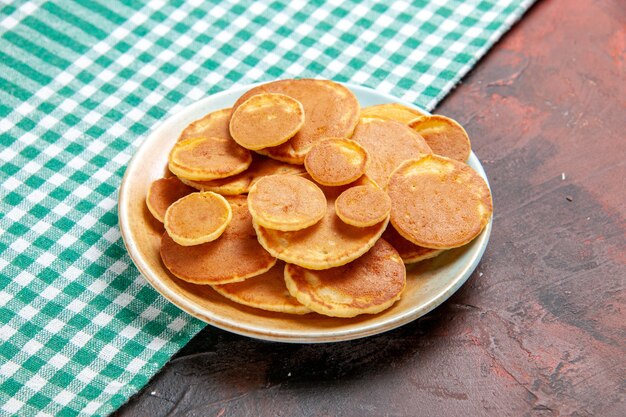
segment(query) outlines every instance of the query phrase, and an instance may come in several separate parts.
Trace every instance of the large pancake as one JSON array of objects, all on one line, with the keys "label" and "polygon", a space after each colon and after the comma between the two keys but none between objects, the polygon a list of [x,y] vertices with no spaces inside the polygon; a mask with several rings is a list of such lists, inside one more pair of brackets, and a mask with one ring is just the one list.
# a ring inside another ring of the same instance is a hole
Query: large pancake
[{"label": "large pancake", "polygon": [[149,188],[146,198],[146,205],[153,216],[159,221],[163,223],[166,211],[169,206],[181,198],[194,192],[196,190],[181,182],[177,177],[171,177],[167,178],[164,178],[154,181]]},{"label": "large pancake", "polygon": [[366,107],[361,110],[361,117],[374,118],[378,118],[386,120],[394,120],[404,124],[408,124],[412,120],[425,114],[425,113],[398,103],[385,103]]},{"label": "large pancake", "polygon": [[232,219],[232,210],[225,198],[218,194],[211,192],[196,192],[182,198],[171,205],[167,210],[164,221],[165,228],[170,237],[179,245],[188,246],[196,245],[215,240],[220,237]]},{"label": "large pancake", "polygon": [[405,264],[411,264],[435,257],[442,253],[444,250],[427,248],[414,244],[400,235],[390,223],[381,237],[393,246],[399,254]]},{"label": "large pancake", "polygon": [[207,181],[197,181],[181,179],[182,182],[201,191],[212,191],[224,195],[235,195],[248,193],[251,186],[255,184],[260,178],[271,175],[287,175],[289,174],[300,175],[306,172],[302,166],[290,164],[279,161],[257,154],[253,154],[253,160],[248,169],[236,175],[225,178]]},{"label": "large pancake", "polygon": [[179,177],[191,180],[202,181],[228,177],[239,173],[247,169],[253,160],[249,151],[230,139],[217,137],[198,137],[184,140],[176,143],[169,155],[169,170]]},{"label": "large pancake", "polygon": [[343,138],[329,138],[317,142],[313,145],[305,158],[304,163],[306,169],[310,176],[318,183],[329,186],[336,186],[348,184],[355,181],[363,175],[369,158],[367,152],[361,145],[351,140]]},{"label": "large pancake", "polygon": [[285,272],[285,279],[288,290],[298,301],[312,310],[321,314],[337,317],[352,317],[362,314],[375,314],[388,308],[400,298],[406,284],[406,269],[400,257],[393,247],[381,238],[365,255],[346,265],[321,271],[310,270],[294,265],[287,265]]},{"label": "large pancake", "polygon": [[[388,222],[388,217],[383,221],[373,226],[367,227],[356,227],[345,223],[336,215],[334,206],[336,198],[351,185],[339,187],[321,187],[327,199],[327,209],[324,218],[314,225],[305,229],[291,232],[286,232],[269,229],[254,223],[259,241],[272,255],[287,262],[299,265],[306,268],[319,270],[343,265],[354,260],[369,250],[381,236]],[[360,185],[366,183],[372,184],[367,178],[360,178],[354,185]]]},{"label": "large pancake", "polygon": [[391,205],[391,201],[387,194],[377,186],[373,185],[363,185],[350,188],[341,193],[335,202],[335,209],[336,213],[345,223],[359,227],[365,227],[372,226],[382,221],[390,215]]},{"label": "large pancake", "polygon": [[212,286],[216,291],[225,297],[231,300],[244,305],[269,311],[300,315],[312,312],[311,310],[300,303],[288,292],[285,282],[284,276],[285,262],[279,261],[268,271],[257,276],[249,278],[241,282]]},{"label": "large pancake", "polygon": [[350,137],[358,121],[360,106],[354,94],[344,86],[328,80],[298,79],[294,80],[283,80],[272,82],[255,87],[239,98],[233,107],[233,111],[251,96],[262,93],[278,93],[287,95],[299,101],[303,106],[305,114],[305,123],[297,134],[287,142],[278,146],[261,150],[257,152],[288,163],[303,164],[306,155],[313,143],[323,138],[330,137]]},{"label": "large pancake", "polygon": [[370,158],[369,163],[366,169],[366,174],[384,189],[392,172],[405,160],[418,158],[423,154],[430,154],[431,150],[421,136],[404,124],[394,121],[370,118],[362,118],[351,139],[358,142],[368,151]]},{"label": "large pancake", "polygon": [[260,179],[250,189],[248,197],[248,208],[255,224],[275,230],[286,231],[297,231],[313,225],[323,218],[327,209],[326,199],[321,189],[313,182],[303,177],[295,175],[272,175]]},{"label": "large pancake", "polygon": [[436,155],[426,155],[419,159],[406,161],[391,175],[387,190],[392,202],[391,221],[396,230],[406,239],[417,245],[435,249],[448,249],[464,245],[474,239],[488,223],[492,213],[491,193],[485,181],[470,167],[464,163]]},{"label": "large pancake", "polygon": [[257,150],[280,145],[293,137],[300,129],[305,121],[303,105],[293,98],[283,94],[265,93],[254,95],[241,104],[232,114],[230,124],[230,134],[239,145],[251,150]]},{"label": "large pancake", "polygon": [[430,116],[424,115],[413,120],[408,124],[411,128],[421,135],[432,150],[434,154],[443,156],[463,162],[467,161],[470,155],[471,147],[469,136],[462,126],[457,122],[445,116],[439,115],[434,115]]},{"label": "large pancake", "polygon": [[182,280],[198,284],[222,284],[241,281],[247,278],[258,275],[270,269],[277,260],[272,256],[259,244],[252,226],[252,220],[248,211],[245,197],[232,197],[227,200],[232,208],[233,216],[229,225],[221,236],[214,241],[194,246],[182,246],[173,241],[167,233],[163,235],[161,245],[161,257],[164,264],[171,273]]},{"label": "large pancake", "polygon": [[231,139],[229,128],[231,109],[227,108],[221,110],[215,111],[193,122],[184,129],[179,136],[178,141],[200,137],[218,137]]}]

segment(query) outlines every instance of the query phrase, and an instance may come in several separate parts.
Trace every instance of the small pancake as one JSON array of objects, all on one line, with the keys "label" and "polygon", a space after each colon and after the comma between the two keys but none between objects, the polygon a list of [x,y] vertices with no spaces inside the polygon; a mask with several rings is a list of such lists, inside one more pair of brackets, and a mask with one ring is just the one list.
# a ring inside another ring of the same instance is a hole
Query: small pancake
[{"label": "small pancake", "polygon": [[301,103],[287,95],[274,93],[263,93],[252,96],[240,105],[233,111],[230,122],[230,133],[234,140],[240,145],[247,149],[256,150],[280,145],[294,136],[300,129],[304,123],[304,110]]},{"label": "small pancake", "polygon": [[202,181],[228,177],[239,173],[247,169],[252,161],[251,153],[231,139],[215,137],[201,137],[181,141],[176,144],[169,155],[169,170],[179,177],[191,180]]},{"label": "small pancake", "polygon": [[254,221],[258,225],[275,230],[286,231],[294,231],[303,229],[313,225],[318,222],[324,217],[327,208],[325,195],[314,182],[297,175],[273,175],[259,179],[250,189],[248,197],[248,207]]},{"label": "small pancake", "polygon": [[427,248],[417,245],[416,245],[402,237],[390,223],[381,237],[384,239],[394,247],[399,254],[405,264],[411,264],[435,257],[442,253],[443,250]]},{"label": "small pancake", "polygon": [[391,245],[381,238],[365,255],[346,265],[321,271],[308,270],[295,265],[287,265],[285,272],[285,279],[288,290],[301,303],[317,313],[335,317],[352,317],[362,314],[375,314],[388,308],[400,298],[406,284],[406,269],[399,255]]},{"label": "small pancake", "polygon": [[201,118],[193,122],[184,129],[179,136],[178,141],[194,138],[203,137],[217,137],[231,139],[229,128],[231,109],[227,108],[212,112]]},{"label": "small pancake", "polygon": [[[340,187],[321,187],[326,197],[327,205],[326,214],[322,220],[313,226],[298,231],[286,232],[269,229],[254,223],[259,241],[271,254],[289,263],[296,264],[305,268],[320,270],[343,265],[361,256],[373,246],[382,234],[388,222],[388,218],[376,225],[364,228],[352,226],[345,223],[336,215],[334,207],[336,198],[346,189],[353,184]],[[353,185],[372,184],[370,180],[362,177]]]},{"label": "small pancake", "polygon": [[277,261],[259,243],[252,225],[252,219],[248,211],[245,196],[227,198],[233,213],[232,220],[222,235],[214,241],[194,246],[182,246],[178,244],[165,232],[162,238],[160,254],[164,265],[175,276],[185,281],[198,284],[222,284],[241,281],[263,273],[270,269]]},{"label": "small pancake", "polygon": [[394,121],[369,118],[363,118],[357,127],[352,138],[366,149],[370,157],[369,163],[366,169],[366,174],[384,189],[392,172],[405,160],[418,158],[423,154],[430,154],[431,150],[421,136],[404,124]]},{"label": "small pancake", "polygon": [[363,185],[350,188],[341,193],[335,202],[335,210],[338,217],[347,224],[359,227],[365,227],[372,226],[384,220],[390,215],[391,205],[391,201],[388,195],[377,186],[371,185]]},{"label": "small pancake", "polygon": [[285,162],[296,164],[303,164],[306,155],[313,143],[327,137],[350,137],[358,122],[360,107],[358,101],[352,92],[340,84],[327,80],[303,79],[291,79],[272,82],[255,87],[239,98],[233,107],[233,111],[251,96],[262,93],[278,93],[288,95],[301,103],[305,113],[305,123],[297,134],[287,142],[276,147],[266,148],[257,152]]},{"label": "small pancake", "polygon": [[234,283],[212,286],[216,291],[223,296],[233,301],[247,306],[269,311],[300,315],[310,313],[310,309],[304,306],[293,297],[289,292],[286,287],[284,276],[285,262],[279,261],[268,271],[260,275],[246,279],[245,281]]},{"label": "small pancake", "polygon": [[329,138],[315,143],[306,156],[304,162],[305,167],[310,176],[319,184],[330,186],[336,186],[348,184],[355,181],[364,174],[368,158],[368,154],[362,146],[351,140],[343,138]]},{"label": "small pancake", "polygon": [[408,125],[422,136],[435,154],[447,157],[462,162],[466,162],[470,156],[471,148],[470,140],[464,128],[457,122],[447,117],[439,115],[435,115],[429,116],[425,115],[412,120]]},{"label": "small pancake", "polygon": [[492,213],[491,193],[485,181],[469,165],[437,155],[427,155],[419,159],[406,161],[391,175],[387,190],[392,202],[391,221],[396,230],[406,239],[417,245],[435,249],[448,249],[464,245],[474,239],[488,223]]},{"label": "small pancake", "polygon": [[159,221],[163,223],[166,211],[169,206],[181,198],[194,192],[195,190],[181,182],[177,177],[169,177],[157,180],[152,183],[148,191],[146,198],[146,204],[151,214]]},{"label": "small pancake", "polygon": [[425,115],[425,113],[398,103],[385,103],[366,107],[361,110],[361,117],[374,118],[378,118],[386,120],[394,120],[404,124],[408,124],[412,120],[420,116]]},{"label": "small pancake", "polygon": [[164,222],[165,229],[173,240],[180,245],[191,246],[213,241],[220,237],[232,219],[232,210],[225,198],[218,194],[211,192],[196,192],[180,199],[171,205],[167,210]]},{"label": "small pancake", "polygon": [[221,179],[206,181],[194,181],[185,179],[181,179],[182,182],[201,191],[212,191],[224,195],[235,195],[248,193],[251,186],[255,184],[260,178],[271,175],[301,175],[306,173],[303,167],[278,161],[258,154],[253,154],[253,161],[247,170],[233,176]]}]

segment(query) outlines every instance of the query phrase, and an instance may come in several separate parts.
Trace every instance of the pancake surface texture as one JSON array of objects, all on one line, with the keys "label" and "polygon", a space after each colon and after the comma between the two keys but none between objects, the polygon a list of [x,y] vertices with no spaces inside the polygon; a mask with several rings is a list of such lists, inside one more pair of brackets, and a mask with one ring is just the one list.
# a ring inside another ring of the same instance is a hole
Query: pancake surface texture
[{"label": "pancake surface texture", "polygon": [[386,103],[384,104],[375,105],[363,108],[361,112],[361,117],[374,118],[378,118],[386,120],[394,120],[407,125],[412,120],[425,114],[420,111],[403,105],[398,103]]},{"label": "pancake surface texture", "polygon": [[200,137],[177,142],[169,155],[169,168],[171,172],[180,177],[192,180],[198,180],[202,181],[228,177],[239,173],[247,169],[252,161],[250,152],[230,139],[215,137]]},{"label": "pancake surface texture", "polygon": [[220,237],[232,219],[232,210],[225,198],[218,194],[211,192],[196,192],[180,199],[171,205],[167,210],[164,223],[166,231],[175,242],[184,246],[190,246],[212,241]]},{"label": "pancake surface texture", "polygon": [[400,298],[406,284],[406,269],[400,257],[393,247],[381,238],[365,255],[346,265],[321,271],[310,270],[294,265],[287,265],[285,272],[285,280],[290,293],[300,302],[312,310],[321,314],[337,317],[352,317],[362,314],[375,314],[388,308]]},{"label": "pancake surface texture", "polygon": [[362,185],[347,189],[339,196],[335,202],[335,210],[340,219],[346,223],[358,227],[365,227],[372,226],[382,221],[390,215],[391,205],[391,201],[389,197],[383,190],[376,186],[372,185]]},{"label": "pancake surface texture", "polygon": [[434,154],[444,156],[462,162],[466,162],[470,156],[471,148],[470,140],[468,135],[462,126],[454,120],[444,116],[438,115],[430,116],[426,115],[415,119],[409,123],[409,126],[421,135],[432,150]]},{"label": "pancake surface texture", "polygon": [[195,190],[181,182],[177,177],[171,177],[167,178],[164,178],[154,181],[149,188],[146,199],[146,205],[153,216],[162,223],[163,223],[166,211],[169,206],[181,198],[194,192]]},{"label": "pancake surface texture", "polygon": [[213,286],[218,293],[231,300],[240,304],[264,310],[299,315],[309,313],[312,311],[300,303],[288,292],[285,282],[284,276],[285,262],[279,261],[267,272],[240,282]]},{"label": "pancake surface texture", "polygon": [[352,139],[360,144],[368,151],[370,158],[366,174],[384,189],[392,172],[405,160],[418,158],[423,154],[430,154],[431,150],[421,136],[407,126],[396,121],[366,118],[362,118],[354,133]]},{"label": "pancake surface texture", "polygon": [[436,257],[444,251],[440,249],[436,249],[426,248],[415,244],[407,240],[399,234],[390,223],[381,237],[384,239],[394,247],[401,257],[405,264],[411,264]]},{"label": "pancake surface texture", "polygon": [[437,155],[427,155],[419,159],[406,161],[391,175],[387,190],[392,202],[391,221],[396,230],[406,239],[417,245],[435,249],[448,249],[464,245],[474,239],[488,223],[492,213],[491,193],[485,181],[469,165]]},{"label": "pancake surface texture", "polygon": [[321,189],[311,181],[298,175],[272,175],[260,179],[250,190],[248,197],[248,206],[255,223],[264,227],[282,231],[293,231],[306,228],[320,221],[324,216],[327,209],[326,199]]},{"label": "pancake surface texture", "polygon": [[306,156],[304,162],[305,167],[310,176],[318,183],[329,186],[336,186],[348,184],[355,181],[364,174],[368,159],[368,154],[362,146],[351,140],[343,138],[328,138],[315,143]]},{"label": "pancake surface texture", "polygon": [[240,105],[232,114],[230,122],[230,134],[239,145],[251,150],[256,150],[279,145],[287,141],[299,131],[304,122],[304,110],[301,103],[287,95],[272,93],[263,93],[252,96]]},{"label": "pancake surface texture", "polygon": [[360,106],[358,101],[352,92],[345,87],[329,80],[301,79],[283,80],[272,82],[255,87],[239,98],[233,107],[233,111],[251,96],[262,93],[279,93],[292,97],[302,104],[305,114],[305,121],[302,127],[294,137],[285,143],[276,147],[266,148],[257,152],[288,163],[303,164],[306,155],[313,143],[323,138],[330,137],[350,137],[358,122]]},{"label": "pancake surface texture", "polygon": [[232,110],[229,108],[218,110],[208,114],[200,119],[193,122],[184,129],[179,136],[178,141],[201,137],[217,137],[231,139],[229,129],[230,115]]},{"label": "pancake surface texture", "polygon": [[252,219],[248,211],[245,197],[232,197],[227,200],[231,206],[233,215],[231,222],[222,235],[214,241],[194,246],[182,246],[178,244],[165,232],[162,238],[161,247],[161,257],[166,268],[175,276],[185,281],[198,284],[222,284],[241,281],[247,278],[261,274],[270,269],[277,261],[258,242],[252,223]]},{"label": "pancake surface texture", "polygon": [[[254,223],[259,241],[270,253],[280,259],[306,268],[319,270],[343,265],[354,260],[369,250],[376,242],[382,234],[388,222],[389,216],[381,222],[371,227],[357,227],[344,223],[335,213],[335,201],[342,191],[352,185],[340,187],[321,187],[326,197],[327,203],[326,213],[323,219],[316,224],[303,230],[288,232],[273,230]],[[360,186],[368,180],[359,179],[355,184]]]}]

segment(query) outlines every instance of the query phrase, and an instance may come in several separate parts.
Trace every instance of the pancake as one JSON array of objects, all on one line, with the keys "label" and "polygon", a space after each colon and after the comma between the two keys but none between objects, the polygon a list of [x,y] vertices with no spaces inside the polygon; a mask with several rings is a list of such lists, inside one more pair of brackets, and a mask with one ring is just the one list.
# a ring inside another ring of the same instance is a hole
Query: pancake
[{"label": "pancake", "polygon": [[370,158],[369,163],[366,169],[366,174],[384,189],[392,172],[405,160],[418,158],[423,154],[430,154],[431,150],[421,136],[407,126],[399,122],[386,120],[367,118],[362,118],[354,133],[352,139],[362,145],[368,151]]},{"label": "pancake", "polygon": [[404,238],[396,231],[394,227],[390,224],[381,237],[393,246],[399,254],[405,264],[411,264],[435,257],[442,253],[444,250],[427,248],[420,246],[414,244]]},{"label": "pancake", "polygon": [[237,196],[228,199],[233,215],[231,222],[222,235],[214,241],[194,246],[182,246],[178,244],[165,232],[162,238],[160,254],[164,265],[175,276],[185,281],[197,284],[222,284],[241,281],[268,271],[275,264],[276,259],[267,252],[259,243],[252,225],[252,219],[248,211],[245,197]]},{"label": "pancake", "polygon": [[285,94],[266,93],[252,96],[240,105],[232,114],[230,122],[230,134],[238,144],[247,149],[256,150],[280,145],[294,136],[300,129],[304,123],[304,110],[301,103]]},{"label": "pancake", "polygon": [[435,115],[429,116],[425,115],[412,120],[408,125],[422,136],[435,154],[447,157],[462,162],[466,162],[470,156],[471,148],[470,140],[467,133],[461,125],[452,119],[439,115]]},{"label": "pancake", "polygon": [[336,186],[348,184],[355,181],[364,174],[368,158],[368,154],[362,146],[351,140],[343,138],[328,138],[315,143],[306,156],[304,162],[305,167],[310,176],[319,184],[330,186]]},{"label": "pancake", "polygon": [[359,227],[365,227],[372,226],[384,220],[390,215],[391,205],[391,201],[388,195],[378,187],[373,185],[362,185],[349,188],[342,193],[335,202],[335,210],[338,217],[347,224]]},{"label": "pancake", "polygon": [[354,94],[344,86],[328,80],[300,79],[291,79],[272,82],[255,87],[239,98],[233,107],[233,111],[251,96],[262,93],[278,93],[287,95],[299,101],[303,106],[305,114],[305,123],[297,134],[287,142],[276,147],[266,148],[257,152],[285,162],[296,164],[303,164],[306,155],[313,143],[327,137],[350,137],[358,122],[360,106]]},{"label": "pancake", "polygon": [[243,305],[269,311],[300,315],[310,313],[310,309],[304,306],[293,297],[290,294],[286,287],[284,276],[285,262],[279,261],[268,271],[260,275],[246,279],[245,281],[234,283],[212,286],[216,291],[223,296],[233,301]]},{"label": "pancake", "polygon": [[167,232],[174,241],[180,245],[187,246],[197,245],[215,240],[220,237],[232,219],[232,210],[225,198],[218,194],[211,192],[196,192],[179,199],[168,208],[165,216],[164,225]]},{"label": "pancake", "polygon": [[469,165],[437,155],[427,155],[419,159],[406,161],[391,175],[387,190],[392,202],[391,221],[398,233],[411,242],[417,245],[435,249],[448,249],[464,245],[474,239],[488,223],[492,213],[492,203],[490,191],[485,181]]},{"label": "pancake", "polygon": [[154,181],[149,188],[146,198],[146,204],[151,214],[159,221],[163,223],[166,211],[169,206],[181,198],[194,192],[196,190],[184,184],[176,177],[170,177],[168,178],[164,178]]},{"label": "pancake", "polygon": [[400,298],[406,284],[406,269],[399,255],[391,245],[381,238],[365,255],[346,265],[321,271],[310,270],[294,265],[287,265],[285,272],[285,282],[290,293],[301,303],[317,313],[335,317],[352,317],[362,314],[375,314],[388,308]]},{"label": "pancake", "polygon": [[[326,197],[327,203],[326,214],[322,220],[316,224],[303,230],[288,232],[272,230],[254,223],[258,239],[262,246],[274,256],[287,262],[311,269],[319,270],[343,265],[361,256],[373,246],[382,234],[388,222],[388,217],[383,221],[373,226],[362,228],[346,224],[336,215],[334,207],[336,198],[353,184],[340,187],[321,187]],[[360,185],[372,182],[361,178],[354,185]]]},{"label": "pancake", "polygon": [[231,109],[227,107],[226,109],[218,110],[208,114],[200,119],[193,122],[184,129],[179,136],[178,141],[194,138],[203,137],[217,137],[231,139],[229,128]]},{"label": "pancake", "polygon": [[286,231],[294,231],[303,229],[313,225],[323,218],[327,209],[326,199],[321,189],[311,181],[298,175],[273,175],[259,179],[250,189],[248,197],[248,207],[254,221],[258,225],[275,230]]},{"label": "pancake", "polygon": [[366,107],[361,110],[361,117],[374,118],[378,118],[386,120],[394,120],[404,124],[408,124],[412,120],[420,116],[425,115],[425,113],[398,103],[385,103]]},{"label": "pancake", "polygon": [[215,137],[201,137],[181,141],[176,144],[169,155],[169,168],[171,172],[182,178],[202,181],[228,177],[240,173],[248,168],[252,161],[251,153],[231,139]]},{"label": "pancake", "polygon": [[303,167],[278,161],[258,154],[253,154],[253,161],[247,170],[233,176],[221,179],[206,181],[197,181],[181,179],[182,182],[200,191],[212,191],[224,195],[235,195],[248,193],[251,186],[255,184],[261,177],[272,175],[286,175],[291,174],[296,175],[300,175],[306,172]]}]

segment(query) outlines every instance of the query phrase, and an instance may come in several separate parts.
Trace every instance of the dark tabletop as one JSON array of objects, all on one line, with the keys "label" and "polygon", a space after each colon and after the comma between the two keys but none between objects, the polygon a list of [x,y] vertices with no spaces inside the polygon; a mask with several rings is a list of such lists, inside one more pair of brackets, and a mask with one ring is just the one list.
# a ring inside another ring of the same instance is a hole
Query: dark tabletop
[{"label": "dark tabletop", "polygon": [[626,311],[624,291],[626,278],[626,4],[623,0],[540,1],[490,52],[435,111],[456,118],[469,132],[474,150],[482,162],[492,185],[495,211],[492,237],[481,263],[467,283],[443,305],[419,320],[384,334],[350,342],[316,345],[293,345],[256,341],[207,326],[137,395],[118,412],[118,416],[406,416],[425,415],[626,416]]}]

